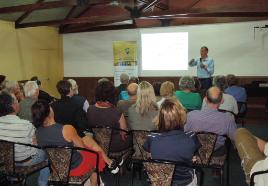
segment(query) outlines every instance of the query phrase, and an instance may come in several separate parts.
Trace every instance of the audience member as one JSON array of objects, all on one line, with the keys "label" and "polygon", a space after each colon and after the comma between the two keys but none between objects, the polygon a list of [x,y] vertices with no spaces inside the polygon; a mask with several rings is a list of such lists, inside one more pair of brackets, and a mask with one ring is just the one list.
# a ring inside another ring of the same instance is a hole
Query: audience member
[{"label": "audience member", "polygon": [[[42,147],[45,146],[73,146],[90,149],[99,153],[99,171],[102,172],[105,167],[106,162],[110,167],[114,164],[112,160],[107,157],[102,149],[92,140],[91,143],[79,137],[74,127],[68,124],[64,125],[57,123],[54,119],[54,114],[53,109],[49,106],[48,102],[44,100],[40,100],[35,103],[32,107],[33,123],[37,129],[36,136],[38,145]],[[89,152],[83,151],[75,151],[72,156],[71,165],[70,176],[82,176],[90,171],[96,167],[97,163],[95,155]],[[93,173],[90,178],[90,183],[85,185],[97,185],[97,177],[96,173]]]},{"label": "audience member", "polygon": [[3,88],[4,90],[5,85],[6,77],[5,75],[0,75],[0,92]]},{"label": "audience member", "polygon": [[153,123],[153,119],[157,116],[158,112],[158,107],[156,101],[156,99],[152,85],[148,82],[147,81],[143,81],[139,84],[137,92],[137,99],[135,104],[131,106],[128,110],[128,124],[131,130],[155,130],[156,128],[155,124]]},{"label": "audience member", "polygon": [[25,99],[20,102],[20,113],[19,111],[18,116],[22,119],[24,119],[32,122],[32,118],[31,109],[32,105],[38,100],[39,90],[39,88],[36,82],[34,81],[29,81],[25,83],[24,88]]},{"label": "audience member", "polygon": [[15,95],[16,98],[19,103],[22,99],[23,99],[20,87],[19,88],[19,83],[16,81],[6,81],[4,90],[11,94]]},{"label": "audience member", "polygon": [[167,81],[163,83],[162,82],[160,89],[160,95],[162,98],[161,100],[157,102],[158,107],[160,108],[161,104],[165,101],[164,100],[173,96],[174,96],[174,90],[175,92],[174,84],[172,82],[168,81]]},{"label": "audience member", "polygon": [[[267,165],[268,157],[268,143],[255,136],[246,129],[244,128],[238,128],[235,137],[235,144],[241,160],[241,164],[245,173],[246,177],[246,181],[249,185],[250,180],[250,176],[255,172],[260,171],[264,171],[268,170],[268,163]],[[254,179],[254,185],[259,186],[266,186],[268,182],[268,178],[267,174],[262,174],[260,175],[256,175]]]},{"label": "audience member", "polygon": [[161,84],[163,83],[159,82],[155,82],[152,84],[156,98],[156,102],[160,101],[161,99],[160,92]]},{"label": "audience member", "polygon": [[42,91],[42,86],[41,81],[37,78],[39,77],[35,76],[30,79],[32,81],[36,81],[36,82],[39,87],[39,94],[38,99],[41,100],[45,100],[49,103],[52,103],[54,100],[54,98],[46,92],[43,90]]},{"label": "audience member", "polygon": [[84,137],[85,136],[84,132],[87,126],[87,122],[86,113],[83,109],[82,105],[79,105],[75,99],[73,99],[74,92],[73,91],[72,86],[70,82],[66,80],[62,80],[57,83],[57,89],[60,95],[61,95],[61,99],[58,100],[52,103],[51,105],[55,114],[55,118],[56,122],[63,124],[70,124],[74,126],[74,127],[77,131],[80,137]]},{"label": "audience member", "polygon": [[[238,114],[238,108],[237,103],[234,97],[231,95],[224,93],[223,94],[223,101],[220,106],[219,109],[232,112],[232,113],[237,114]],[[219,88],[223,93],[226,87],[226,80],[224,76],[215,76],[213,79],[213,86],[215,86]],[[207,102],[203,101],[203,103],[202,108],[206,106]]]},{"label": "audience member", "polygon": [[182,104],[186,109],[191,110],[200,110],[202,105],[202,101],[201,97],[199,93],[192,92],[195,88],[195,83],[193,78],[189,76],[184,76],[180,78],[179,85],[180,90],[176,91],[175,94],[177,98]]},{"label": "audience member", "polygon": [[[232,74],[226,76],[226,78],[228,87],[225,89],[225,93],[226,93],[233,96],[236,100],[238,102],[246,102],[247,100],[247,94],[245,88],[244,88],[240,86],[238,86],[238,80],[235,75],[230,75]],[[239,109],[241,110],[239,111],[244,112],[246,108],[245,107],[244,105],[243,107]]]},{"label": "audience member", "polygon": [[[21,119],[17,116],[16,116],[19,111],[19,104],[14,95],[7,92],[2,91],[0,94],[0,139],[13,142],[18,142],[28,144],[32,144],[36,145],[35,142],[35,129],[33,125],[29,121]],[[19,145],[15,145],[15,161],[18,166],[28,166],[32,165],[37,164],[45,160],[45,155],[43,151],[27,146]],[[45,186],[48,180],[49,172],[49,168],[41,169],[38,181],[38,186]]]},{"label": "audience member", "polygon": [[121,84],[117,87],[116,88],[116,98],[119,100],[126,100],[128,99],[127,88],[129,81],[129,75],[126,73],[122,73],[120,76],[120,80]]},{"label": "audience member", "polygon": [[[203,110],[200,111],[196,110],[188,113],[186,125],[184,127],[185,132],[190,132],[188,131],[197,132],[210,132],[215,133],[222,136],[218,137],[216,144],[216,149],[219,154],[222,155],[222,152],[225,152],[226,148],[222,148],[225,142],[225,138],[221,135],[227,135],[233,142],[234,140],[234,136],[236,129],[236,124],[234,119],[230,114],[222,112],[219,112],[218,109],[222,103],[223,101],[223,94],[221,90],[217,87],[211,87],[207,92],[206,96],[203,101],[205,101],[207,106],[201,109]],[[217,153],[214,154],[217,155]]]},{"label": "audience member", "polygon": [[129,97],[129,100],[119,100],[117,104],[117,107],[122,114],[123,112],[125,117],[128,116],[128,111],[129,107],[135,103],[137,98],[137,94],[138,84],[134,83],[130,83],[127,88],[128,93]]},{"label": "audience member", "polygon": [[79,96],[78,86],[75,80],[71,79],[68,79],[69,83],[70,82],[72,86],[72,90],[74,93],[73,98],[75,101],[76,102],[80,105],[81,105],[81,106],[86,113],[89,106],[89,103],[86,98],[80,95]]},{"label": "audience member", "polygon": [[[96,97],[96,102],[94,105],[90,105],[87,112],[88,124],[88,128],[99,126],[104,126],[121,129],[126,130],[128,129],[124,116],[115,106],[115,93],[116,91],[114,86],[110,81],[106,81],[97,85],[95,99]],[[110,150],[113,152],[118,152],[126,149],[130,146],[132,142],[130,136],[126,135],[126,133],[124,132],[114,132],[112,137],[111,148]]]},{"label": "audience member", "polygon": [[[183,107],[178,100],[174,99],[166,98],[162,104],[157,118],[158,133],[153,133],[148,136],[147,140],[144,145],[145,150],[151,153],[152,159],[157,159],[183,162],[191,164],[194,153],[196,152],[199,146],[197,141],[196,136],[191,133],[186,134],[183,130],[184,125],[186,120],[186,113]],[[177,166],[173,178],[173,185],[186,185],[197,186],[197,179],[195,173],[193,169],[179,166]],[[178,146],[180,148],[174,148]]]}]

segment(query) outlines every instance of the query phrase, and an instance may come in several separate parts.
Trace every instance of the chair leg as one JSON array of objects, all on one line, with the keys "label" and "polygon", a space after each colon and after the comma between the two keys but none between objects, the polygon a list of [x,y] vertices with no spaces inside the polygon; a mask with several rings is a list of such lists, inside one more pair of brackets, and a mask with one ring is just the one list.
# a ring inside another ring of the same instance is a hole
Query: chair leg
[{"label": "chair leg", "polygon": [[224,170],[222,169],[220,169],[220,186],[223,186],[224,184],[224,178],[223,174]]}]

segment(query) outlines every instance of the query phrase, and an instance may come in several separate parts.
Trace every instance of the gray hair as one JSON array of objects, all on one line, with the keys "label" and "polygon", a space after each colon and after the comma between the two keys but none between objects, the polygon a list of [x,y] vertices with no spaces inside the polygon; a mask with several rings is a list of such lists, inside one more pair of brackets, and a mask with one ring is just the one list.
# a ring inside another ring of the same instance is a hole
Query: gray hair
[{"label": "gray hair", "polygon": [[227,86],[226,80],[225,76],[221,75],[217,75],[219,76],[215,76],[213,79],[213,84],[212,82],[213,86],[219,87],[218,88],[222,91],[224,91]]},{"label": "gray hair", "polygon": [[123,83],[127,84],[129,80],[129,75],[127,73],[123,73],[120,75],[120,79],[121,83]]},{"label": "gray hair", "polygon": [[17,81],[6,81],[4,90],[9,93],[12,94],[10,93],[15,93],[16,89],[20,86],[19,85]]},{"label": "gray hair", "polygon": [[194,78],[190,76],[184,76],[180,78],[179,82],[179,86],[181,90],[190,89],[188,90],[192,90],[196,87],[195,86]]},{"label": "gray hair", "polygon": [[71,84],[71,87],[74,92],[75,96],[76,95],[80,92],[78,92],[78,87],[77,82],[73,79],[68,79],[67,82],[68,80]]},{"label": "gray hair", "polygon": [[109,79],[107,78],[102,78],[98,80],[98,84],[102,83],[103,82],[109,82]]},{"label": "gray hair", "polygon": [[36,81],[27,81],[24,86],[23,88],[24,90],[25,97],[34,97],[39,90],[39,86],[37,85]]}]

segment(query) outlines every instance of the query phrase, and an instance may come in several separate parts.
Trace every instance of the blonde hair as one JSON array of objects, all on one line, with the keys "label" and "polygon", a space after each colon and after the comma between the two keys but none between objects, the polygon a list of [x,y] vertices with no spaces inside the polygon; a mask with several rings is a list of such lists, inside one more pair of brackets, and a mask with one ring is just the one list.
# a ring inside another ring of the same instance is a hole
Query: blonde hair
[{"label": "blonde hair", "polygon": [[23,88],[24,90],[25,97],[31,97],[35,96],[38,91],[39,93],[39,87],[36,82],[37,81],[27,81],[24,86]]},{"label": "blonde hair", "polygon": [[160,94],[162,97],[166,97],[171,96],[169,97],[173,96],[175,88],[174,87],[174,83],[170,82],[171,81],[167,81],[163,83],[162,82],[160,89]]},{"label": "blonde hair", "polygon": [[137,94],[137,100],[135,105],[136,109],[136,112],[142,115],[144,115],[149,111],[152,109],[153,109],[157,110],[158,108],[156,103],[156,99],[153,87],[150,83],[146,81],[142,81],[139,85],[138,87]]},{"label": "blonde hair", "polygon": [[183,129],[184,125],[186,121],[187,115],[185,110],[181,103],[176,99],[174,98],[167,98],[161,105],[158,117],[156,121],[156,123],[160,132],[165,132],[178,129]]}]

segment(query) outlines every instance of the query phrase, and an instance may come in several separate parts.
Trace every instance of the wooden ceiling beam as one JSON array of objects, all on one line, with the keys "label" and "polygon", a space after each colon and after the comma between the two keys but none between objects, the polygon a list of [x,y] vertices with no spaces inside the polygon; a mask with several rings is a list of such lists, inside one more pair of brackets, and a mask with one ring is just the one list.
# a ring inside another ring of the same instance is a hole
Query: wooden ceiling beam
[{"label": "wooden ceiling beam", "polygon": [[[126,18],[122,18],[120,21],[120,19],[107,21],[101,21],[93,23],[89,23],[82,26],[72,27],[62,29],[64,30],[59,30],[60,33],[70,33],[83,32],[90,29],[102,26],[104,27],[105,25],[110,26],[120,26],[118,25],[107,25],[109,24],[116,23],[124,21],[126,21]],[[123,24],[126,25],[128,24]],[[129,25],[131,25],[130,23]]]},{"label": "wooden ceiling beam", "polygon": [[84,1],[78,0],[61,0],[59,1],[45,2],[41,2],[33,4],[21,5],[17,6],[7,7],[0,8],[0,14],[5,14],[9,13],[22,12],[28,11],[35,10],[47,9],[64,7],[71,6],[84,6],[102,4],[108,4],[112,2],[112,0],[82,0]]},{"label": "wooden ceiling beam", "polygon": [[196,11],[196,10],[191,12],[183,11],[178,11],[180,12],[175,11],[171,12],[169,11],[165,11],[153,13],[145,13],[140,16],[139,19],[161,19],[180,18],[184,18],[203,17],[267,17],[268,15],[268,10],[266,11],[256,11],[238,12],[239,11],[231,12],[214,12],[200,11]]},{"label": "wooden ceiling beam", "polygon": [[72,24],[76,24],[93,23],[103,21],[117,20],[121,20],[121,21],[130,19],[130,15],[128,14],[124,15],[119,15],[103,17],[99,16],[84,17],[76,18],[72,18],[65,20],[57,20],[40,22],[36,22],[26,23],[15,25],[16,28],[36,27],[41,26],[54,26]]},{"label": "wooden ceiling beam", "polygon": [[116,30],[129,29],[133,29],[138,27],[133,23],[134,24],[129,24],[117,25],[105,26],[91,27],[87,29],[85,29],[81,31],[82,30],[70,31],[66,30],[65,32],[60,32],[63,34],[73,33],[88,32],[98,31],[111,30]]},{"label": "wooden ceiling beam", "polygon": [[[35,9],[31,9],[27,11],[15,21],[15,24],[19,24],[21,22],[32,13]],[[41,3],[45,0],[39,0],[34,4],[39,4],[40,6],[40,2]]]}]

